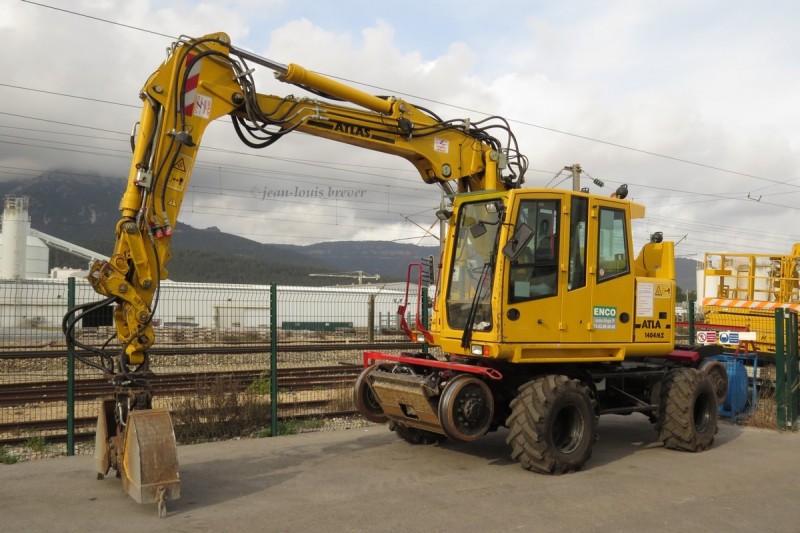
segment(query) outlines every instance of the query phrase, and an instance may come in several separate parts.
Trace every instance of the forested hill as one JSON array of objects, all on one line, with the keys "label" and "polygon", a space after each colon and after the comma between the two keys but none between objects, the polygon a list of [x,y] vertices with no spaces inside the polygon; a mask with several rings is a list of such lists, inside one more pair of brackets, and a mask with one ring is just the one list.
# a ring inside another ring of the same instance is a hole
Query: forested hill
[{"label": "forested hill", "polygon": [[[432,254],[438,258],[438,249],[390,242],[339,242],[305,246],[295,246],[264,244],[223,232],[213,227],[201,230],[179,222],[176,227],[171,248],[173,257],[168,266],[171,280],[180,281],[234,283],[318,285],[346,284],[355,282],[353,278],[311,277],[311,273],[334,273],[360,270],[381,276],[381,281],[404,280],[407,264]],[[79,175],[63,172],[53,172],[30,178],[0,182],[0,195],[13,194],[30,197],[31,224],[34,229],[106,255],[113,251],[114,229],[119,218],[118,208],[125,186],[124,180],[99,176]],[[85,260],[57,251],[51,251],[50,266],[86,267]]]}]

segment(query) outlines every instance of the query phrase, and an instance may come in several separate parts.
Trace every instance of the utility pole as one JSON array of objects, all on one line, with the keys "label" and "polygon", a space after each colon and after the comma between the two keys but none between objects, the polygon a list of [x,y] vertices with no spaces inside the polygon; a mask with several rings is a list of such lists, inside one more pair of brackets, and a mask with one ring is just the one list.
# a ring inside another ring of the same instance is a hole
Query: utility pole
[{"label": "utility pole", "polygon": [[580,183],[580,177],[582,170],[581,165],[576,163],[570,166],[566,166],[565,169],[571,171],[572,175],[572,190],[578,192],[581,190]]}]

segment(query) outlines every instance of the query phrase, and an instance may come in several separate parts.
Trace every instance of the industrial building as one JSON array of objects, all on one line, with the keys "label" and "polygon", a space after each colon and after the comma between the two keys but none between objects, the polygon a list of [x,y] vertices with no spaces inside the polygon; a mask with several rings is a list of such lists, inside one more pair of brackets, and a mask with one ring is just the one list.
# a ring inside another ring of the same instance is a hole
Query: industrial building
[{"label": "industrial building", "polygon": [[[75,301],[78,305],[100,299],[85,279],[86,271],[71,269],[48,269],[48,245],[76,254],[89,260],[104,259],[102,255],[30,229],[29,198],[8,196],[5,200],[0,248],[0,336],[26,337],[26,330],[37,337],[49,331],[53,337],[60,332],[62,319],[68,308],[68,278],[75,278]],[[277,290],[278,328],[290,330],[306,329],[328,331],[340,328],[358,328],[395,329],[397,325],[397,310],[405,295],[405,284],[372,284],[330,287],[279,286]],[[182,283],[165,280],[161,284],[158,296],[154,304],[154,322],[157,327],[177,327],[219,331],[242,331],[267,329],[270,322],[270,287],[261,285]],[[90,315],[84,318],[82,327],[111,326],[113,317],[108,313],[101,315]],[[415,309],[416,301],[412,300],[408,309]]]}]

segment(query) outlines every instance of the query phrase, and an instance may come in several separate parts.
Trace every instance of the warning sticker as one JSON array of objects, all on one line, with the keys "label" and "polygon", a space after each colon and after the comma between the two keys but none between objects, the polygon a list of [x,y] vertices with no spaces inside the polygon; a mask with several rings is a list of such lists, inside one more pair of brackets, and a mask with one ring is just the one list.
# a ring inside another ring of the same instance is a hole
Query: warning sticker
[{"label": "warning sticker", "polygon": [[717,331],[698,331],[696,334],[697,343],[705,345],[708,344],[715,344],[717,339]]},{"label": "warning sticker", "polygon": [[653,283],[638,283],[636,289],[636,317],[653,317],[654,309],[654,296],[655,288]]},{"label": "warning sticker", "polygon": [[187,183],[189,172],[191,171],[192,159],[184,155],[179,155],[176,160],[170,173],[167,185],[171,189],[179,191],[183,191]]},{"label": "warning sticker", "polygon": [[655,286],[655,291],[654,296],[657,298],[670,298],[672,290],[670,285],[663,284],[659,284]]},{"label": "warning sticker", "polygon": [[194,107],[193,112],[194,116],[209,119],[211,111],[212,98],[197,93],[196,99],[194,103]]},{"label": "warning sticker", "polygon": [[434,138],[434,151],[441,153],[449,153],[449,140],[440,138]]}]

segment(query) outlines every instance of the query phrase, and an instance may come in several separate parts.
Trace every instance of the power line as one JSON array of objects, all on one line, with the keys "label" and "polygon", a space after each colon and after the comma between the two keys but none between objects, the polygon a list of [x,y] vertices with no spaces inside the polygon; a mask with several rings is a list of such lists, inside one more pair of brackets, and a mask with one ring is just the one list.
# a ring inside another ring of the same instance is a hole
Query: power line
[{"label": "power line", "polygon": [[0,87],[5,87],[23,90],[40,93],[87,101],[132,108],[140,109],[140,105],[127,104],[106,100],[88,97],[72,95],[64,93],[45,90],[3,83],[0,83]]},{"label": "power line", "polygon": [[135,26],[125,24],[114,21],[93,16],[49,5],[31,1],[32,0],[22,0],[23,2],[42,7],[89,19],[98,21],[118,26],[136,30],[151,34],[169,38],[174,40],[176,37],[169,35]]},{"label": "power line", "polygon": [[[764,181],[772,183],[766,187],[777,185],[783,185],[794,188],[800,188],[800,186],[783,181],[776,180],[752,174],[737,171],[664,154],[592,137],[545,126],[526,121],[510,118],[510,122],[555,133],[632,151],[638,152],[646,155],[663,158],[712,170]],[[174,37],[142,28],[92,16],[27,0],[22,0],[27,3],[102,22],[157,35],[175,40]],[[732,198],[728,195],[720,194],[696,193],[661,187],[644,185],[640,187],[673,192],[683,192],[690,196],[705,196],[711,199],[701,201],[727,200],[742,201],[749,201],[743,198]],[[100,103],[132,107],[136,106],[101,100],[70,95],[6,84],[0,84],[6,87],[31,90],[38,92],[73,98],[78,98]],[[395,93],[461,110],[484,115],[488,115],[487,113],[469,108],[401,92],[389,91]],[[377,86],[355,81],[340,77],[327,75],[332,78],[385,91],[388,90]],[[230,150],[220,150],[221,152],[258,157],[264,157],[277,160],[281,158],[274,158]],[[798,207],[762,202],[765,205],[796,210]],[[50,122],[78,127],[82,127],[112,133],[118,133],[100,129],[51,121]],[[74,151],[77,153],[110,156],[106,154],[99,154],[92,152]],[[323,164],[313,165],[332,170],[337,170]],[[9,113],[0,113],[11,116],[22,116]],[[375,175],[383,178],[386,176],[364,173],[366,175]],[[393,178],[402,181],[407,181],[400,178]],[[30,117],[26,117],[35,120],[42,120]],[[60,149],[52,147],[45,147],[51,149]],[[682,202],[682,206],[690,202]],[[206,148],[215,151],[210,146]]]},{"label": "power line", "polygon": [[[541,125],[519,119],[510,118],[509,122],[519,124],[538,129],[631,151],[712,170],[768,182],[774,184],[786,184],[786,180],[782,181],[699,162],[626,145]],[[328,74],[320,73],[328,77],[394,94],[398,94],[448,107],[486,116],[492,116],[493,114],[478,110],[420,96],[393,90],[379,86]],[[176,37],[151,30],[89,15],[75,11],[59,8],[29,0],[23,0],[23,2],[63,12],[69,14],[131,29],[165,37],[176,40]],[[798,178],[793,178],[788,181],[793,181]]]}]

